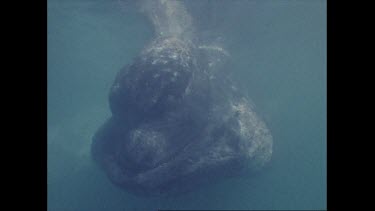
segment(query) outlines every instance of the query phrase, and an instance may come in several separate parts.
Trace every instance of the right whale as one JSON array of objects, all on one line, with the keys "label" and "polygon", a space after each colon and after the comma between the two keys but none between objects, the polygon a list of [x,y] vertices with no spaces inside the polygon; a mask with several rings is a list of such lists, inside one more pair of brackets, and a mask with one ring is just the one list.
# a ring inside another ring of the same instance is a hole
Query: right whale
[{"label": "right whale", "polygon": [[264,122],[258,117],[248,99],[241,94],[224,74],[218,74],[209,70],[208,54],[206,50],[197,47],[189,41],[170,36],[160,36],[151,42],[134,61],[119,72],[110,90],[109,99],[112,115],[96,133],[92,143],[92,156],[96,163],[103,169],[114,184],[138,195],[149,196],[172,195],[189,191],[213,180],[217,180],[234,175],[246,167],[257,169],[270,160],[272,152],[272,137]]}]

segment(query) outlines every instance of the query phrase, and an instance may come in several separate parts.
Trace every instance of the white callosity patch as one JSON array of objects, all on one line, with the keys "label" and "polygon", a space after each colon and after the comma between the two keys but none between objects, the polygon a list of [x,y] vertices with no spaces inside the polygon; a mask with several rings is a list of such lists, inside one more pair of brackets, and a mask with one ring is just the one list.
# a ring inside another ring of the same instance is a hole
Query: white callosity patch
[{"label": "white callosity patch", "polygon": [[[264,122],[258,117],[253,108],[246,98],[243,98],[237,101],[230,102],[229,113],[226,114],[226,109],[220,111],[221,106],[217,106],[217,109],[214,109],[214,113],[220,113],[222,117],[218,121],[230,122],[231,120],[235,120],[236,124],[230,123],[228,132],[212,140],[214,143],[210,148],[205,155],[193,160],[191,160],[190,165],[186,170],[188,172],[193,172],[198,170],[196,169],[202,169],[212,165],[221,165],[225,163],[231,162],[244,156],[247,159],[254,170],[261,167],[271,159],[272,151],[272,137]],[[235,137],[229,133],[234,132]]]},{"label": "white callosity patch", "polygon": [[151,159],[147,161],[152,165],[155,164],[162,159],[164,154],[165,154],[166,142],[165,138],[162,133],[153,130],[140,128],[135,130],[131,132],[128,148],[128,150],[131,156],[136,162],[141,163],[145,161],[144,159]]},{"label": "white callosity patch", "polygon": [[204,51],[206,57],[208,69],[209,75],[210,73],[210,78],[213,78],[215,73],[219,68],[230,56],[230,54],[223,48],[218,44],[212,44],[210,45],[202,45],[198,46],[198,49]]},{"label": "white callosity patch", "polygon": [[256,114],[251,107],[247,100],[244,98],[237,102],[231,103],[232,110],[238,118],[239,131],[241,138],[240,145],[242,149],[246,149],[246,154],[248,158],[253,159],[255,163],[262,165],[270,160],[272,152],[272,137],[269,131],[264,123]]},{"label": "white callosity patch", "polygon": [[[174,61],[184,67],[188,70],[191,64],[195,64],[196,62],[192,55],[192,50],[193,46],[190,42],[183,41],[175,37],[170,37],[166,39],[158,39],[151,43],[151,45],[142,52],[144,58],[151,59],[151,64],[166,64],[169,62]],[[169,69],[165,69],[165,71],[172,71]]]},{"label": "white callosity patch", "polygon": [[211,147],[211,149],[203,156],[199,157],[195,160],[191,159],[189,161],[190,165],[187,167],[186,172],[193,172],[197,170],[198,169],[202,169],[211,165],[219,165],[232,160],[238,156],[237,152],[235,152],[233,148],[226,144],[227,140],[224,138],[222,138],[218,140],[215,140],[215,145]]}]

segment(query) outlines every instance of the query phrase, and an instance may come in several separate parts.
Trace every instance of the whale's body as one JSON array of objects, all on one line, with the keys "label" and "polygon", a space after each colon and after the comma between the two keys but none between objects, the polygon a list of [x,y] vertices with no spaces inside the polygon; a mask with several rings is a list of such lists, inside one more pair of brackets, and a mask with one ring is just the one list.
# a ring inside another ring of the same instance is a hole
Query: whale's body
[{"label": "whale's body", "polygon": [[111,88],[109,99],[112,116],[95,134],[92,145],[92,155],[94,159],[104,170],[113,183],[125,189],[140,195],[169,195],[188,191],[215,178],[223,178],[234,174],[247,166],[259,167],[270,159],[272,152],[272,138],[269,131],[264,123],[255,113],[251,105],[226,78],[209,71],[204,52],[189,42],[181,40],[175,37],[162,37],[154,40],[134,61],[119,72]]}]

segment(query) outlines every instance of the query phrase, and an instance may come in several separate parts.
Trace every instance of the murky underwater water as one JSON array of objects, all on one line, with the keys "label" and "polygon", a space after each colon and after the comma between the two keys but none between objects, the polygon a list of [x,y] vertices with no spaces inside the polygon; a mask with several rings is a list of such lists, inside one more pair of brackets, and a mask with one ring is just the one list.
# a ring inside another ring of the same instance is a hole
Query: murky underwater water
[{"label": "murky underwater water", "polygon": [[131,3],[112,0],[48,0],[48,7],[48,211],[106,211],[179,209],[326,209],[326,199],[326,1],[314,0],[226,0],[216,1],[212,4],[203,4],[209,2],[203,0],[198,3],[191,3],[190,8],[196,8],[192,14],[197,28],[209,38],[216,36],[230,54],[231,67],[228,71],[242,86],[254,103],[270,129],[274,139],[272,160],[262,171],[255,175],[246,175],[229,179],[184,195],[172,198],[145,198],[137,197],[112,185],[103,172],[93,163],[89,154],[91,139],[96,130],[110,114],[108,102],[108,91],[119,69],[132,60],[153,36],[152,28],[147,19],[134,9],[130,9]]}]

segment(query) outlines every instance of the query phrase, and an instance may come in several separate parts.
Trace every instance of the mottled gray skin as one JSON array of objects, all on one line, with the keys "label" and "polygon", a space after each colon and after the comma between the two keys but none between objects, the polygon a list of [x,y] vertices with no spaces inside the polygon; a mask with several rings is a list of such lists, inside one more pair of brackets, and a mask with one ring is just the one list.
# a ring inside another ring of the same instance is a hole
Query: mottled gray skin
[{"label": "mottled gray skin", "polygon": [[259,167],[269,160],[272,153],[272,138],[265,124],[257,117],[247,99],[241,96],[236,89],[226,78],[210,72],[203,52],[199,51],[192,43],[170,37],[155,39],[134,61],[119,72],[111,89],[109,99],[112,116],[97,132],[93,138],[92,151],[93,158],[106,173],[113,183],[138,195],[156,196],[183,193],[215,179],[224,178],[235,174],[246,166]]}]

